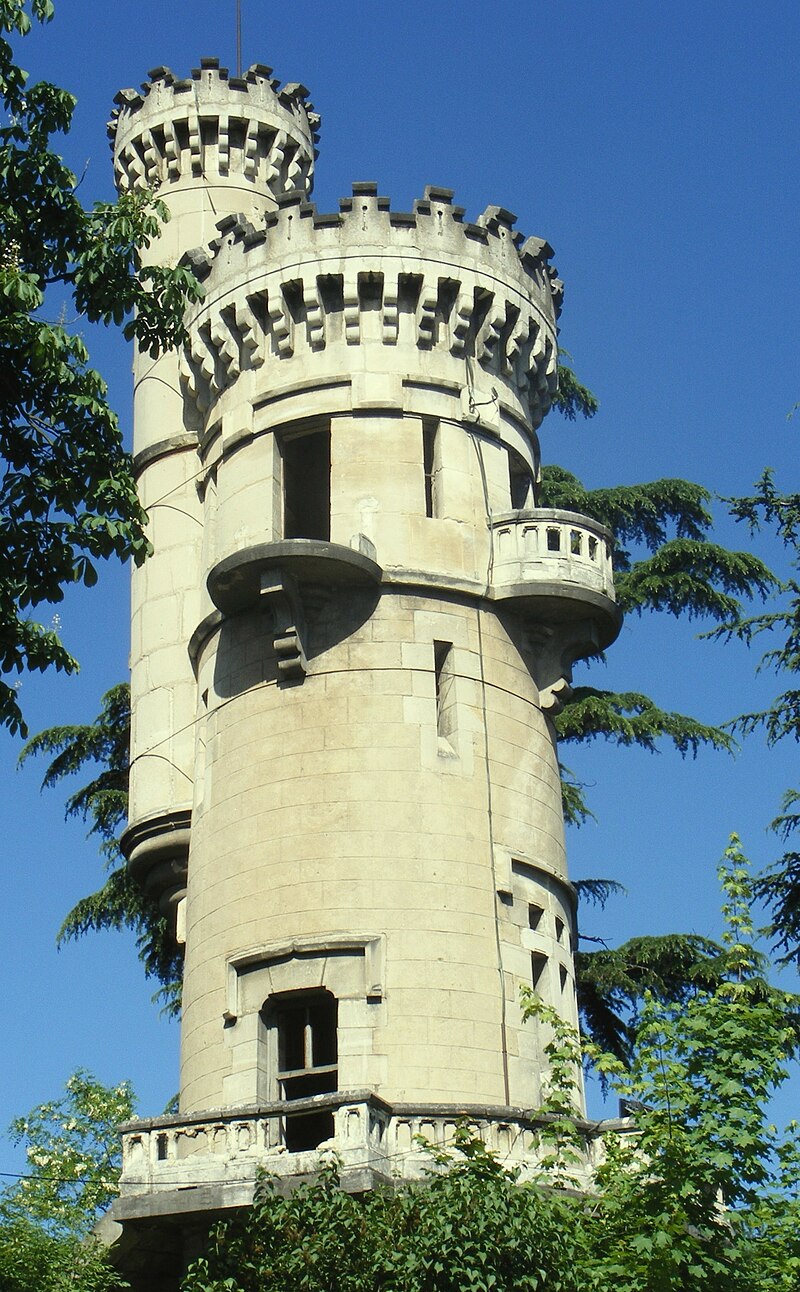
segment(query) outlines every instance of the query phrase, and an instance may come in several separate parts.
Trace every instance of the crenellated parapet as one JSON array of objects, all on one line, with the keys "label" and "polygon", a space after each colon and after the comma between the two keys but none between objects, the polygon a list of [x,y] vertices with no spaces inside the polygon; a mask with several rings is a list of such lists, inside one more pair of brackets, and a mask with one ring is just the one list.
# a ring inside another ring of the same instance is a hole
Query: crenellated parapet
[{"label": "crenellated parapet", "polygon": [[471,224],[448,190],[428,187],[411,212],[395,212],[373,184],[357,184],[337,213],[323,214],[299,192],[285,193],[258,229],[242,217],[230,216],[218,224],[219,236],[206,248],[191,252],[188,259],[205,288],[205,299],[188,320],[189,338],[181,370],[187,394],[203,417],[244,372],[265,369],[259,380],[268,384],[297,382],[299,370],[327,376],[350,372],[358,363],[353,348],[372,347],[367,371],[400,375],[412,371],[464,393],[467,419],[478,406],[477,390],[509,405],[514,415],[537,428],[550,405],[556,387],[558,315],[563,287],[549,261],[553,253],[547,242],[515,232],[515,217],[502,207],[490,206]]},{"label": "crenellated parapet", "polygon": [[276,196],[292,189],[311,193],[320,120],[304,86],[294,83],[282,86],[271,74],[271,69],[255,63],[243,77],[233,77],[214,59],[203,59],[188,79],[179,79],[165,66],[153,70],[139,92],[128,88],[116,95],[116,107],[108,127],[114,155],[115,179],[121,191],[136,187],[165,188],[194,180],[247,183]]}]

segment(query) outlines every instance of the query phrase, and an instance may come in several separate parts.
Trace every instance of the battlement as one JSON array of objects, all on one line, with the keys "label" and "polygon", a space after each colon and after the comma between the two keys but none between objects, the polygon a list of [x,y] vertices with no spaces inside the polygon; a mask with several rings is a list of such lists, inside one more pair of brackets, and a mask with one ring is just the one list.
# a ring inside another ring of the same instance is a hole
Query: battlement
[{"label": "battlement", "polygon": [[178,79],[167,66],[153,69],[139,91],[128,89],[118,92],[108,130],[114,158],[115,176],[118,188],[155,187],[193,178],[236,176],[266,187],[275,194],[294,189],[311,192],[320,122],[306,87],[296,82],[283,85],[271,75],[273,70],[261,64],[253,64],[243,77],[232,77],[217,59],[207,58],[186,79]]},{"label": "battlement", "polygon": [[556,383],[558,314],[564,289],[549,261],[554,251],[545,240],[517,233],[513,213],[491,205],[471,224],[449,190],[429,186],[410,212],[395,212],[373,183],[358,183],[336,213],[320,213],[301,191],[283,193],[258,229],[241,216],[229,216],[217,224],[219,235],[207,248],[191,251],[185,259],[205,285],[205,299],[188,320],[189,338],[183,371],[188,390],[201,413],[247,369],[289,359],[301,351],[321,352],[376,342],[400,355],[406,346],[448,358],[450,381],[464,385],[464,362],[473,360],[504,383],[520,407],[515,411],[536,428],[549,407]]},{"label": "battlement", "polygon": [[499,269],[517,263],[539,291],[547,283],[557,318],[563,302],[563,284],[549,262],[554,253],[546,239],[527,237],[514,229],[517,217],[502,206],[489,205],[473,223],[464,221],[465,208],[453,204],[453,190],[427,185],[422,199],[415,200],[412,212],[392,211],[389,197],[379,196],[377,184],[370,182],[353,183],[351,196],[339,200],[339,212],[323,213],[299,191],[287,191],[278,198],[277,210],[264,217],[265,229],[257,230],[243,217],[228,217],[218,225],[220,237],[212,241],[207,249],[192,249],[188,258],[198,278],[205,281],[212,272],[223,248],[241,244],[246,252],[269,241],[271,253],[282,235],[299,237],[306,248],[318,252],[321,244],[310,234],[323,230],[338,230],[342,241],[361,247],[372,244],[389,248],[392,240],[405,249],[409,241],[402,234],[413,229],[418,236],[413,245],[426,238],[429,250],[440,252],[445,248],[486,264],[486,250]]}]

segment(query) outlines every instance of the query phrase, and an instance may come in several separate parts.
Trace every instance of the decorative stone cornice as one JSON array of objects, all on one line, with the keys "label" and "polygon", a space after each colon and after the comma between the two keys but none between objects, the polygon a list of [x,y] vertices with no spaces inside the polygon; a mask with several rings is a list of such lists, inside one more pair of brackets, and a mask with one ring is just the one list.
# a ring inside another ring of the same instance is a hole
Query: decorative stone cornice
[{"label": "decorative stone cornice", "polygon": [[231,77],[216,59],[203,59],[188,79],[177,79],[168,67],[152,69],[140,92],[128,88],[118,92],[108,130],[114,155],[115,177],[119,188],[158,187],[190,179],[236,178],[267,188],[274,196],[287,190],[311,191],[320,119],[308,97],[307,87],[294,83],[281,86],[267,67],[255,63],[242,78]]},{"label": "decorative stone cornice", "polygon": [[470,381],[464,366],[476,365],[504,384],[534,428],[540,423],[556,389],[557,347],[555,327],[563,288],[549,262],[553,249],[542,239],[525,237],[514,230],[515,217],[503,208],[490,205],[474,223],[463,222],[463,209],[453,205],[450,190],[429,187],[410,213],[393,212],[374,184],[356,184],[338,213],[321,215],[302,192],[284,193],[260,230],[238,215],[219,222],[219,236],[204,250],[192,251],[185,260],[204,283],[205,300],[188,319],[189,338],[181,367],[186,390],[201,414],[247,370],[271,366],[270,380],[277,379],[277,367],[302,352],[307,371],[311,355],[340,350],[342,371],[352,367],[346,348],[370,343],[382,345],[387,372],[395,366],[389,352],[413,344],[415,351],[426,351],[464,386]]}]

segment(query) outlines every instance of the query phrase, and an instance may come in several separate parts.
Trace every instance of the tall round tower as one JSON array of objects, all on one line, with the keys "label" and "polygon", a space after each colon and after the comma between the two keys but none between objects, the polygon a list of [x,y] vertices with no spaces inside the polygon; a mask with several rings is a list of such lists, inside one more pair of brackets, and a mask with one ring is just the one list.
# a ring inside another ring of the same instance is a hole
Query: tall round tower
[{"label": "tall round tower", "polygon": [[447,190],[428,188],[412,212],[393,212],[374,184],[357,184],[335,214],[321,215],[307,199],[316,121],[297,86],[278,91],[261,68],[239,83],[207,64],[189,83],[158,71],[142,96],[124,95],[116,132],[117,169],[124,182],[156,181],[176,216],[155,251],[161,256],[187,252],[206,293],[188,319],[189,343],[166,379],[145,360],[137,369],[136,446],[156,552],[134,591],[134,779],[127,847],[134,872],[177,911],[186,942],[180,1114],[127,1129],[120,1217],[209,1212],[247,1201],[258,1165],[291,1177],[314,1169],[320,1145],[334,1144],[353,1183],[419,1172],[426,1158],[415,1134],[446,1144],[458,1115],[467,1115],[493,1147],[524,1165],[534,1161],[546,1035],[521,1020],[520,987],[532,986],[569,1021],[576,1022],[573,958],[574,900],[567,871],[553,715],[576,659],[606,647],[618,633],[608,532],[584,516],[537,508],[538,428],[555,391],[560,290],[547,242],[515,233],[513,215],[495,206],[469,224]]},{"label": "tall round tower", "polygon": [[[133,721],[129,827],[124,843],[134,872],[171,907],[184,891],[194,774],[196,684],[185,645],[198,620],[205,573],[202,568],[202,507],[196,487],[198,427],[195,410],[186,403],[181,387],[178,355],[172,352],[156,359],[138,350],[134,359],[134,453],[140,496],[149,514],[154,557],[133,573],[131,667]],[[154,69],[140,91],[122,90],[109,126],[118,189],[152,189],[165,204],[170,217],[158,240],[142,255],[146,264],[174,264],[191,248],[207,244],[215,236],[217,222],[236,211],[259,223],[286,190],[311,192],[318,120],[303,85],[280,86],[266,66],[254,65],[243,78],[234,78],[213,59],[205,59],[188,79],[178,80],[167,67]]]}]

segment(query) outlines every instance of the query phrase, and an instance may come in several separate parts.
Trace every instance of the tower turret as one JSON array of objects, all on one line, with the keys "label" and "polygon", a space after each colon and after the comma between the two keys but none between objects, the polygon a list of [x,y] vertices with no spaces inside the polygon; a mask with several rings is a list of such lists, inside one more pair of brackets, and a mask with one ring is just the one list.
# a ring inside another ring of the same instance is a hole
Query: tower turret
[{"label": "tower turret", "polygon": [[233,211],[255,220],[274,207],[279,196],[288,190],[311,194],[319,121],[304,86],[294,83],[282,87],[266,66],[254,64],[243,77],[231,77],[216,59],[203,59],[188,79],[179,79],[165,66],[151,71],[140,92],[126,88],[117,95],[109,130],[113,148],[115,180],[120,191],[145,188],[155,190],[168,207],[172,219],[151,251],[151,258],[162,262],[214,237],[216,222]]},{"label": "tower turret", "polygon": [[[575,660],[610,645],[619,630],[608,532],[586,517],[537,507],[538,428],[555,392],[560,289],[546,241],[519,236],[510,212],[493,206],[470,224],[445,189],[429,188],[411,212],[393,212],[374,184],[357,184],[336,214],[319,214],[292,177],[306,178],[301,112],[294,159],[260,212],[224,213],[206,247],[183,246],[206,294],[187,319],[189,341],[180,359],[181,420],[174,442],[143,426],[140,455],[155,523],[165,498],[188,518],[169,521],[133,610],[148,625],[135,658],[135,763],[140,769],[127,841],[132,868],[167,903],[177,897],[186,940],[180,1114],[128,1129],[119,1218],[208,1213],[247,1201],[258,1165],[291,1177],[314,1169],[320,1145],[333,1143],[355,1188],[379,1176],[419,1174],[425,1161],[416,1133],[445,1144],[460,1114],[477,1124],[492,1147],[527,1166],[536,1160],[535,1109],[546,1070],[543,1030],[522,1024],[519,988],[529,984],[574,1023],[574,897],[567,873],[553,721]],[[153,111],[164,168],[167,140],[187,135],[168,115],[183,93],[162,78]],[[244,91],[213,73],[216,121],[233,121]],[[223,191],[219,125],[207,124],[211,192]],[[175,683],[152,680],[162,623]],[[182,774],[161,773],[168,722]],[[199,193],[204,171],[188,144],[180,157]],[[169,830],[181,831],[186,850],[170,849]],[[131,151],[120,121],[121,158]]]},{"label": "tower turret", "polygon": [[[195,683],[186,649],[187,626],[196,624],[204,575],[201,568],[202,520],[196,485],[197,427],[181,391],[177,353],[154,357],[138,351],[134,359],[134,454],[141,498],[149,513],[153,558],[133,575],[131,652],[133,727],[129,827],[124,846],[146,885],[156,883],[166,909],[181,897],[184,886],[193,783]],[[166,206],[170,217],[158,240],[142,254],[145,264],[177,263],[189,248],[208,243],[215,235],[217,222],[235,212],[259,223],[287,190],[311,193],[319,118],[300,84],[280,85],[266,66],[253,65],[242,78],[231,77],[216,59],[203,59],[188,79],[179,79],[165,66],[151,71],[140,92],[129,89],[118,93],[109,129],[118,189],[152,189]]]}]

